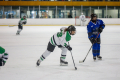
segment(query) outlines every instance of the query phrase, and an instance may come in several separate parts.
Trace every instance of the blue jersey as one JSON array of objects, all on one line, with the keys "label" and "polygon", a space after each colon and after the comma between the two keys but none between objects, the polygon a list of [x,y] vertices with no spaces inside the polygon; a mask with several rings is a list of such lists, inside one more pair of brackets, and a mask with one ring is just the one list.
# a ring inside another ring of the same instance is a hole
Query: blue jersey
[{"label": "blue jersey", "polygon": [[[105,25],[103,21],[98,19],[97,18],[96,24],[91,21],[88,23],[87,28],[88,38],[93,38],[91,37],[96,38],[98,33],[98,29],[99,27],[103,27],[104,30]],[[100,38],[100,35],[97,37]]]}]

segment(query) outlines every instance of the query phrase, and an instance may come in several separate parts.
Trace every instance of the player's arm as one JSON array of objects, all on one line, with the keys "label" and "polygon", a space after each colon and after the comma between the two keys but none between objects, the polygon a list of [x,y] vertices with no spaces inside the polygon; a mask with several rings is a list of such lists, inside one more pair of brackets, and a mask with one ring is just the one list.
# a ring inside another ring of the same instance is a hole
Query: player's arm
[{"label": "player's arm", "polygon": [[105,27],[105,25],[103,21],[101,19],[100,21],[100,25],[98,29],[98,32],[101,33]]},{"label": "player's arm", "polygon": [[70,52],[72,49],[73,48],[69,46],[71,45],[68,45],[65,39],[60,43],[62,45],[59,47],[66,47]]},{"label": "player's arm", "polygon": [[100,22],[100,28],[101,26],[104,30],[105,27],[105,24],[101,19]]},{"label": "player's arm", "polygon": [[60,44],[64,47],[65,47],[69,50],[71,51],[72,49],[72,47],[69,47],[71,46],[66,43],[71,40],[71,38],[70,33],[69,35],[67,31],[66,34],[66,35],[61,38]]},{"label": "player's arm", "polygon": [[27,20],[24,20],[23,22],[24,26],[27,22]]},{"label": "player's arm", "polygon": [[21,25],[22,23],[22,18],[20,19],[18,24]]},{"label": "player's arm", "polygon": [[92,29],[90,24],[88,24],[87,27],[88,38],[92,38],[93,36],[93,34]]},{"label": "player's arm", "polygon": [[87,27],[88,37],[92,44],[95,42],[95,37],[94,39],[92,29],[90,24],[88,24]]}]

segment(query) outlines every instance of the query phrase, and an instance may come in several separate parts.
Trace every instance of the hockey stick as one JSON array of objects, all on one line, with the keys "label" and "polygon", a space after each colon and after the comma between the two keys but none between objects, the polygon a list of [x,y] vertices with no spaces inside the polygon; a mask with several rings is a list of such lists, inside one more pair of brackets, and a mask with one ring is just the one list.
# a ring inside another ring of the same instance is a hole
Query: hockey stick
[{"label": "hockey stick", "polygon": [[[70,51],[72,58],[75,69],[76,70],[77,70],[77,66],[76,68],[75,63],[73,57],[72,52]],[[69,41],[68,44],[69,46]]]},{"label": "hockey stick", "polygon": [[79,61],[79,63],[83,63],[86,59],[90,51],[98,37],[100,33],[99,32],[94,42],[90,48],[86,56],[83,61]]}]

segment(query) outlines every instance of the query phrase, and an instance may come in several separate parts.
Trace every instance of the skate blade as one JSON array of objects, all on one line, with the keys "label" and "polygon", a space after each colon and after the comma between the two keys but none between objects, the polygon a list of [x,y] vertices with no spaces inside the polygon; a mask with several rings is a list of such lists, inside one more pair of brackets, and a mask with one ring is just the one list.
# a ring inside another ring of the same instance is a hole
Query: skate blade
[{"label": "skate blade", "polygon": [[60,66],[68,66],[68,64],[60,63]]}]

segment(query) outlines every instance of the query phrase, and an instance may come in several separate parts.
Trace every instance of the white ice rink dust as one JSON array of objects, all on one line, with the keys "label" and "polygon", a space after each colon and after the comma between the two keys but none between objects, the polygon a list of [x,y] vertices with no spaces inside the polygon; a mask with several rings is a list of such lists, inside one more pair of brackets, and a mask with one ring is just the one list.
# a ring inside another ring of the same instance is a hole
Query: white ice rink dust
[{"label": "white ice rink dust", "polygon": [[76,64],[77,70],[74,70],[74,68],[71,55],[69,51],[67,52],[67,56],[66,61],[68,61],[69,66],[60,66],[60,59],[61,51],[57,46],[54,51],[54,52],[49,55],[41,64],[39,67],[36,67],[36,62],[42,53],[46,50],[48,42],[51,37],[54,33],[58,32],[61,27],[64,27],[62,26],[24,26],[23,30],[19,36],[16,36],[17,26],[13,27],[4,26],[0,26],[0,46],[4,47],[7,51],[9,54],[9,58],[5,66],[0,68],[0,80],[120,80],[120,26],[106,26],[102,34],[101,35],[101,55],[103,58],[103,60],[94,62],[92,58],[92,53],[91,51],[84,63],[79,63],[79,60],[83,60],[87,53],[91,45],[90,41],[88,40],[86,27],[80,27],[78,26],[76,27],[77,31],[76,35],[71,38],[70,45],[72,46],[73,50],[73,56]]}]

